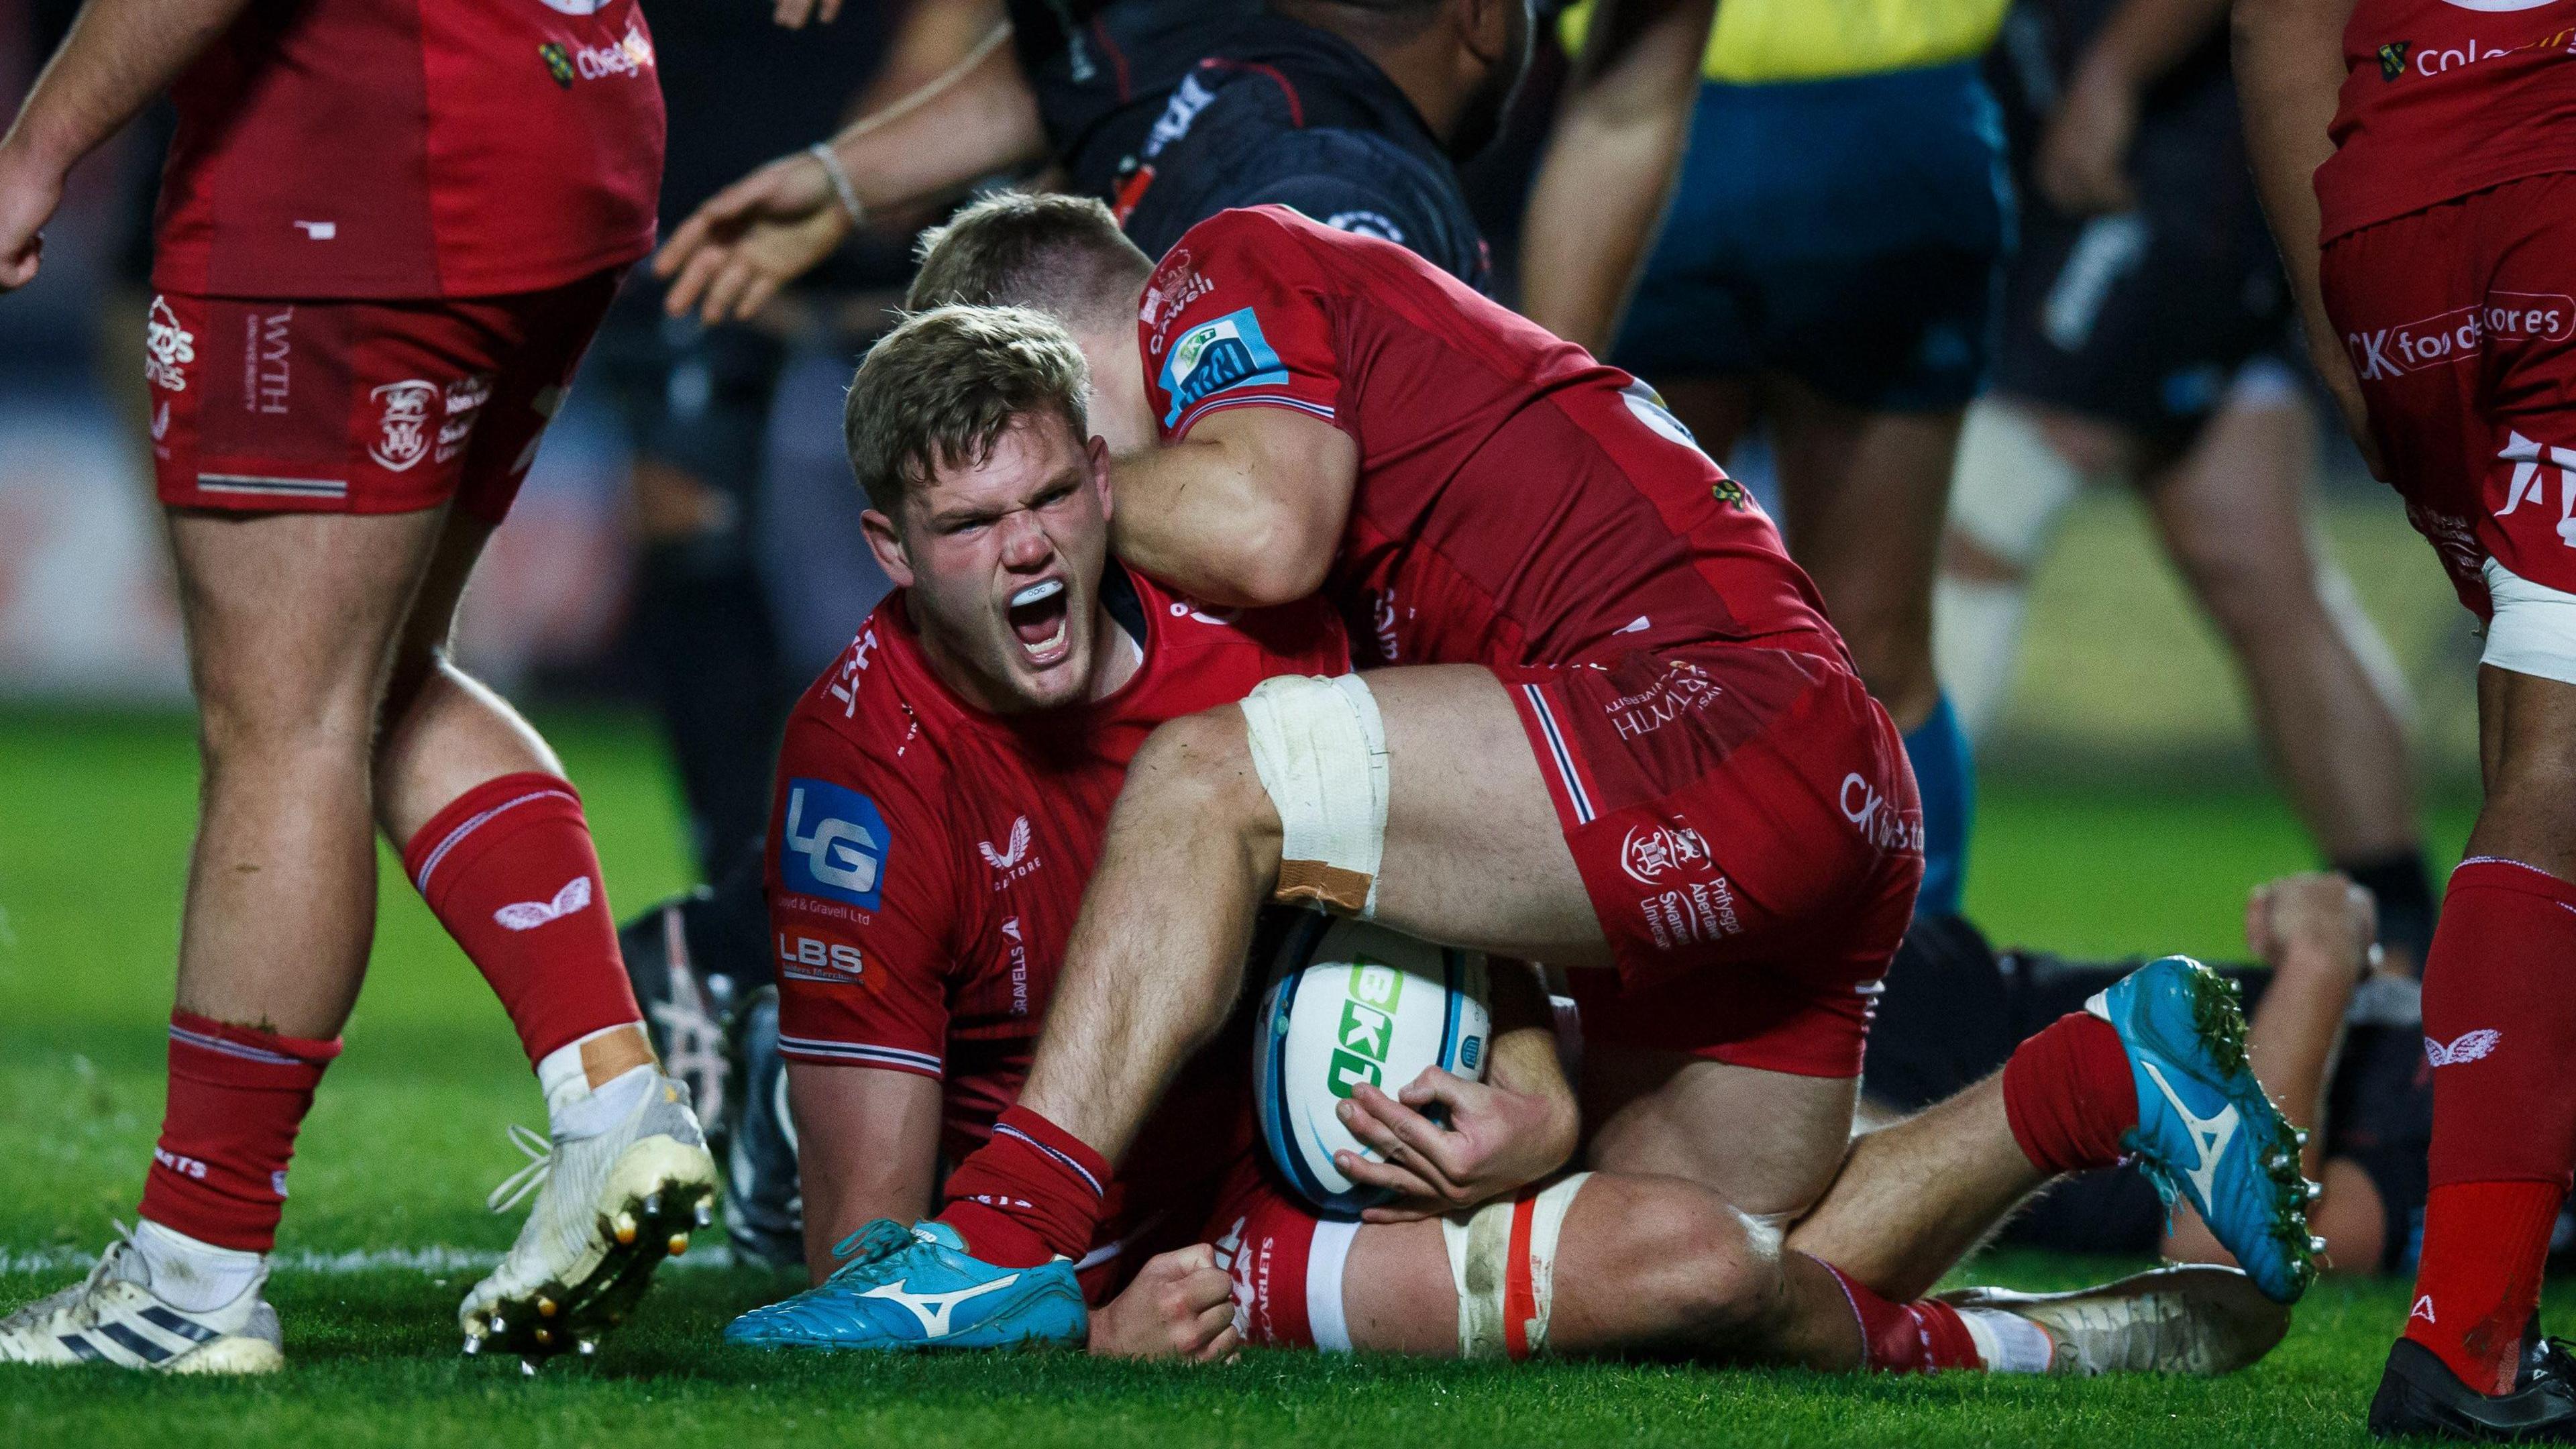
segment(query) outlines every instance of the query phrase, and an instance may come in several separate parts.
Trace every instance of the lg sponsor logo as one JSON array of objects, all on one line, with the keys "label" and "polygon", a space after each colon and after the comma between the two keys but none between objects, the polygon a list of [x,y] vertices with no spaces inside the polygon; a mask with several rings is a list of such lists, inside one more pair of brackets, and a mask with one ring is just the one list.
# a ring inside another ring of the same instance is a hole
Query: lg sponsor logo
[{"label": "lg sponsor logo", "polygon": [[1881,792],[1857,773],[1848,773],[1839,790],[1839,809],[1865,840],[1880,850],[1920,852],[1924,847],[1924,827],[1919,811],[1902,811],[1891,805]]},{"label": "lg sponsor logo", "polygon": [[2565,295],[2495,291],[2481,304],[2464,306],[2395,327],[2347,332],[2346,343],[2362,381],[2379,381],[2480,356],[2488,340],[2504,342],[2565,341],[2576,329],[2576,300]]}]

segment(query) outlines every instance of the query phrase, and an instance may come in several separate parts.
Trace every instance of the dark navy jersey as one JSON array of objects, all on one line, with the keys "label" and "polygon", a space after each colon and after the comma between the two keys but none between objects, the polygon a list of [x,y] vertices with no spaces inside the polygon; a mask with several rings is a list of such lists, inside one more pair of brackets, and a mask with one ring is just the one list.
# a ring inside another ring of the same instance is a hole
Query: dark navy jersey
[{"label": "dark navy jersey", "polygon": [[1487,254],[1452,166],[1413,105],[1373,62],[1334,34],[1268,13],[1256,0],[1010,0],[1018,55],[1071,188],[1110,201],[1132,239],[1150,255],[1160,256],[1190,227],[1223,209],[1282,204],[1336,228],[1392,239],[1481,291],[1489,284]]}]

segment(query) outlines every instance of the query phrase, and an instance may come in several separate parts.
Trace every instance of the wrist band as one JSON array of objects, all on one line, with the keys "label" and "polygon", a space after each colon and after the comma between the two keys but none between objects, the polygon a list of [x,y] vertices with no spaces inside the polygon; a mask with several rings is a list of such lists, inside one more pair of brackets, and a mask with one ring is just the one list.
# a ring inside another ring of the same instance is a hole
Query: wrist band
[{"label": "wrist band", "polygon": [[808,154],[814,157],[823,167],[842,209],[854,226],[863,226],[866,221],[866,211],[844,166],[828,142],[817,142],[807,148]]}]

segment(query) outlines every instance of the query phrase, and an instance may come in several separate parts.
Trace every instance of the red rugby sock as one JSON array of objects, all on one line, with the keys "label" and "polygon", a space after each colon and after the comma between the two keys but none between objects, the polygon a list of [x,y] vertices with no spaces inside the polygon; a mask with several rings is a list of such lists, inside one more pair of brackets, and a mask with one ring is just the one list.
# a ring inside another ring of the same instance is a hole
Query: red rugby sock
[{"label": "red rugby sock", "polygon": [[1088,1146],[1033,1111],[1015,1105],[997,1118],[990,1141],[967,1157],[949,1177],[945,1188],[949,1201],[938,1218],[961,1234],[969,1253],[983,1262],[1006,1267],[1032,1267],[1061,1255],[1078,1261],[1089,1249],[1103,1206],[1104,1187],[1111,1177],[1110,1165]]},{"label": "red rugby sock", "polygon": [[2550,1233],[2576,1164],[2576,1096],[2562,1080],[2568,1063],[2576,1060],[2576,885],[2515,862],[2472,858],[2451,879],[2424,977],[2423,1018],[2434,1091],[2434,1125],[2423,1249],[2406,1335],[2433,1351],[2469,1386],[2492,1394],[2510,1390],[2525,1326],[2536,1309]]},{"label": "red rugby sock", "polygon": [[1858,1323],[1863,1345],[1863,1370],[1874,1372],[1906,1373],[1951,1370],[1981,1370],[1986,1367],[1957,1308],[1930,1298],[1900,1305],[1881,1296],[1832,1265],[1816,1259],[1840,1284]]},{"label": "red rugby sock", "polygon": [[286,1174],[298,1130],[327,1064],[341,1052],[340,1042],[291,1038],[174,1010],[170,1019],[165,1119],[139,1210],[141,1217],[203,1242],[241,1251],[270,1251],[286,1194]]},{"label": "red rugby sock", "polygon": [[463,793],[417,832],[405,849],[404,867],[429,906],[499,996],[533,1064],[555,1049],[599,1030],[642,1020],[621,957],[589,828],[572,785],[553,775],[531,772],[498,777]]},{"label": "red rugby sock", "polygon": [[2134,1075],[2116,1031],[2106,1022],[2084,1011],[2067,1014],[2020,1044],[2003,1072],[2003,1099],[2010,1130],[2027,1159],[2039,1170],[2050,1175],[2115,1166],[2125,1154],[2120,1138],[2139,1122]]}]

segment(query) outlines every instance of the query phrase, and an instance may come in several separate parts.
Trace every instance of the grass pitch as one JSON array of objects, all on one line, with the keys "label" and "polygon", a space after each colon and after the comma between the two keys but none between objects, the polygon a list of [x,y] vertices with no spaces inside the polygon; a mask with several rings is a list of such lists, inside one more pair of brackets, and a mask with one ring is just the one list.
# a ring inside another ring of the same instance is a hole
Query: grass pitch
[{"label": "grass pitch", "polygon": [[[1508,1446],[1599,1443],[2232,1445],[2359,1443],[2359,1415],[2407,1303],[2404,1284],[2326,1282],[2308,1296],[2291,1337],[2263,1366],[2232,1380],[1849,1379],[1652,1366],[1472,1367],[1264,1352],[1207,1370],[1100,1364],[1067,1354],[833,1361],[729,1351],[715,1337],[726,1318],[791,1286],[756,1270],[707,1264],[716,1236],[668,1270],[640,1315],[590,1362],[561,1361],[530,1381],[511,1363],[459,1358],[453,1307],[516,1227],[481,1208],[486,1187],[518,1164],[503,1125],[543,1120],[536,1089],[497,1005],[392,869],[386,869],[374,972],[303,1138],[272,1296],[286,1323],[289,1371],[254,1384],[161,1380],[109,1370],[0,1370],[0,1445],[215,1443],[681,1445],[786,1441],[974,1446],[1299,1443]],[[165,1018],[196,775],[187,722],[174,718],[0,712],[0,1134],[10,1145],[0,1226],[0,1310],[69,1281],[132,1211],[159,1116]],[[2173,792],[1988,788],[1971,902],[2001,938],[2085,950],[2238,952],[2242,891],[2255,878],[2308,863],[2299,832],[2267,794],[2218,783]],[[671,791],[649,733],[622,717],[548,721],[588,800],[614,902],[627,911],[684,882],[685,868]],[[2140,1265],[2011,1254],[1975,1263],[1969,1278],[2069,1287]],[[2436,813],[2435,842],[2454,851],[2468,823],[2458,807]]]}]

